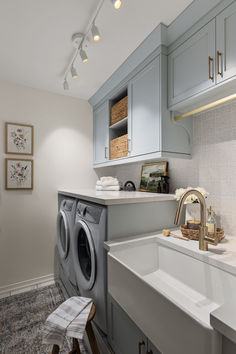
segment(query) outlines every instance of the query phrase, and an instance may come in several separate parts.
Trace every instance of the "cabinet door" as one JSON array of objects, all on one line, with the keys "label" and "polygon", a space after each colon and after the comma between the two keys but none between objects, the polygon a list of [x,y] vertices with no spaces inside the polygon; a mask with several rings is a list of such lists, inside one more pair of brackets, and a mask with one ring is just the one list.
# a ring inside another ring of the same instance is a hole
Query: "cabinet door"
[{"label": "cabinet door", "polygon": [[236,75],[236,47],[235,43],[236,33],[236,2],[233,3],[216,17],[216,46],[217,54],[216,52],[217,60],[216,66],[217,78],[217,83],[230,78]]},{"label": "cabinet door", "polygon": [[172,52],[168,57],[168,85],[169,107],[201,92],[215,85],[215,19],[214,19],[206,25],[200,30]]},{"label": "cabinet door", "polygon": [[109,106],[108,102],[106,102],[103,104],[95,110],[94,111],[94,116],[93,114],[94,120],[94,164],[101,163],[107,161],[109,154]]},{"label": "cabinet door", "polygon": [[147,348],[146,338],[132,320],[128,316],[125,312],[116,302],[111,296],[108,296],[108,336],[110,344],[115,353],[116,354],[146,354]]},{"label": "cabinet door", "polygon": [[160,150],[160,79],[160,58],[158,57],[148,65],[132,79],[129,85],[130,109],[129,116],[129,129],[131,132],[129,130],[129,137],[131,140],[131,156],[135,156],[154,152]]},{"label": "cabinet door", "polygon": [[147,354],[161,354],[161,353],[150,341],[149,339],[148,342],[148,347]]}]

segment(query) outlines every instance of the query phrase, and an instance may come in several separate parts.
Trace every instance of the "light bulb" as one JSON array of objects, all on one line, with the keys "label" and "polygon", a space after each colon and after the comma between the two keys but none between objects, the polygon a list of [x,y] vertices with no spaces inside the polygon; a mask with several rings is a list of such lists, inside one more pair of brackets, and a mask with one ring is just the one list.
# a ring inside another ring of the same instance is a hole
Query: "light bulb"
[{"label": "light bulb", "polygon": [[121,7],[122,3],[122,1],[120,0],[111,0],[113,5],[115,9],[119,9]]},{"label": "light bulb", "polygon": [[80,56],[83,63],[87,62],[88,60],[88,58],[86,53],[82,48],[80,51]]},{"label": "light bulb", "polygon": [[99,41],[101,37],[98,29],[96,25],[93,23],[91,31],[92,32],[93,40],[95,41]]},{"label": "light bulb", "polygon": [[73,79],[78,78],[78,75],[76,70],[73,65],[72,63],[71,70],[71,74]]}]

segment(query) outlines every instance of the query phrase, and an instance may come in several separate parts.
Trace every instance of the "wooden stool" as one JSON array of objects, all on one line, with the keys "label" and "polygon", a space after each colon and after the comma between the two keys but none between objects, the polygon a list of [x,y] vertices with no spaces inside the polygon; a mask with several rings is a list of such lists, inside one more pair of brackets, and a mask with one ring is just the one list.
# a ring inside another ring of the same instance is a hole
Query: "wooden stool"
[{"label": "wooden stool", "polygon": [[[96,309],[95,305],[93,304],[89,315],[88,318],[86,326],[86,331],[89,341],[91,349],[93,354],[100,354],[97,344],[96,340],[92,326],[91,322],[95,315]],[[81,353],[78,340],[79,339],[73,338],[73,345],[72,350],[68,353],[71,354],[81,354]],[[51,354],[58,354],[60,350],[59,346],[55,344],[54,343],[53,348]]]}]

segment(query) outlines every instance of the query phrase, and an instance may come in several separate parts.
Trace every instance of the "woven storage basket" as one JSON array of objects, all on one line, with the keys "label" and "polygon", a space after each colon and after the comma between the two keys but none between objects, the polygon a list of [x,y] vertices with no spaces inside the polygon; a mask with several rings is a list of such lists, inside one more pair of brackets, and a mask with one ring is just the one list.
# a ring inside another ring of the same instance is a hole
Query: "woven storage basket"
[{"label": "woven storage basket", "polygon": [[111,108],[110,125],[112,125],[125,118],[128,116],[128,96],[126,96],[114,105]]},{"label": "woven storage basket", "polygon": [[[188,238],[192,240],[199,240],[199,230],[189,229],[188,230],[187,225],[181,225],[180,228],[183,236]],[[214,233],[210,233],[209,231],[208,236],[214,239],[215,235],[218,240],[219,243],[224,237],[224,230],[219,228],[217,228],[216,232],[216,236]]]},{"label": "woven storage basket", "polygon": [[111,160],[114,159],[125,157],[128,155],[128,134],[126,134],[110,141],[110,158]]}]

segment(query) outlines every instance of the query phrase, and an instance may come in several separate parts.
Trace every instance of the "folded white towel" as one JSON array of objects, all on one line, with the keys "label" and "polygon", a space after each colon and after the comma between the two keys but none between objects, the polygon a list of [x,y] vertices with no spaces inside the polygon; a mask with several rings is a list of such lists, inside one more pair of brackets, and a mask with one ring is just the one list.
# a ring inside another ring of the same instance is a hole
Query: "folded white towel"
[{"label": "folded white towel", "polygon": [[92,305],[92,299],[80,297],[71,297],[63,303],[52,313],[48,317],[42,332],[43,336],[43,343],[48,344],[56,344],[60,347],[63,343],[65,335],[66,336],[82,339],[84,334],[87,321]]},{"label": "folded white towel", "polygon": [[118,191],[120,190],[120,186],[119,185],[115,186],[102,186],[96,185],[96,190],[99,191]]},{"label": "folded white towel", "polygon": [[109,177],[101,177],[100,182],[101,180],[101,185],[104,186],[108,186],[119,185],[119,182],[117,178],[111,177],[107,176]]}]

